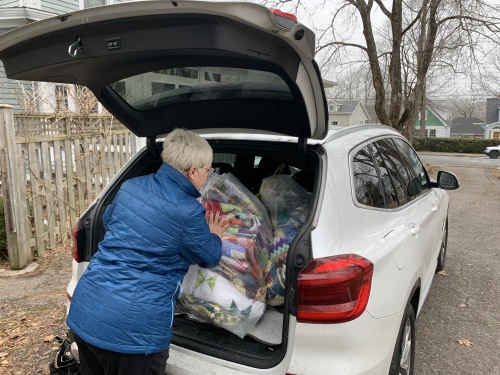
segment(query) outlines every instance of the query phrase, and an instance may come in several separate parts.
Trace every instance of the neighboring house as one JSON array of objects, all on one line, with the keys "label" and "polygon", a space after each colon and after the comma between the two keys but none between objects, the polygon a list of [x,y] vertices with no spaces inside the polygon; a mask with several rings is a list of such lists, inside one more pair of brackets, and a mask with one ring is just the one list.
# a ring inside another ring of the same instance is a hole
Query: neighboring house
[{"label": "neighboring house", "polygon": [[493,139],[500,140],[500,98],[488,98],[486,105],[486,117],[484,125],[483,123],[484,133],[484,139]]},{"label": "neighboring house", "polygon": [[[83,0],[0,0],[0,35],[18,27],[61,14],[80,9],[83,7]],[[17,81],[8,80],[2,63],[0,61],[0,103],[12,105],[15,111],[25,111],[28,106],[35,111],[40,111],[44,110],[42,103],[43,101],[39,94],[39,83],[35,82]],[[48,95],[52,97],[56,97],[56,85],[47,85]],[[22,105],[18,102],[24,102]]]},{"label": "neighboring house", "polygon": [[[451,119],[451,111],[441,107],[428,103],[425,109],[425,137],[431,137],[448,138],[450,137]],[[419,114],[415,127],[414,136],[420,137],[421,115]]]},{"label": "neighboring house", "polygon": [[371,123],[370,117],[363,103],[359,100],[342,101],[338,100],[330,100],[328,103],[329,125],[348,126],[359,124]]},{"label": "neighboring house", "polygon": [[469,138],[480,139],[484,138],[484,121],[478,118],[474,117],[459,117],[452,120],[451,124],[450,135],[451,138]]}]

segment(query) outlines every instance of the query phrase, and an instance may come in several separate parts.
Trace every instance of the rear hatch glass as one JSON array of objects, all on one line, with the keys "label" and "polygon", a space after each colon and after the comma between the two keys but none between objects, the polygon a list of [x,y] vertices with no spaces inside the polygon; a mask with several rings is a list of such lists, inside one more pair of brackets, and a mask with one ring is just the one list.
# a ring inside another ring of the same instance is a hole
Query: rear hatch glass
[{"label": "rear hatch glass", "polygon": [[178,67],[158,70],[144,73],[123,79],[109,85],[120,97],[136,110],[144,111],[159,107],[199,101],[230,99],[267,99],[293,102],[294,98],[288,86],[281,77],[273,73],[248,69],[243,69],[228,67]]}]

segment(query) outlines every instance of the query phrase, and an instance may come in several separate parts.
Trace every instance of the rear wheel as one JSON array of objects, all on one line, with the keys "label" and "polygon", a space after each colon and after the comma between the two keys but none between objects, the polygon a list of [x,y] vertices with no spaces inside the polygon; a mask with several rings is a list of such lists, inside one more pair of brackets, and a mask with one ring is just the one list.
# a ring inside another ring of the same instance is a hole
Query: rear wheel
[{"label": "rear wheel", "polygon": [[444,269],[445,264],[447,247],[448,233],[448,220],[447,218],[444,227],[442,240],[441,247],[438,257],[437,263],[436,272],[438,272]]},{"label": "rear wheel", "polygon": [[491,151],[489,154],[490,158],[495,159],[496,159],[500,156],[500,152],[498,151]]},{"label": "rear wheel", "polygon": [[405,313],[402,325],[399,334],[392,360],[389,375],[413,375],[414,373],[415,336],[415,313],[412,305],[408,304]]}]

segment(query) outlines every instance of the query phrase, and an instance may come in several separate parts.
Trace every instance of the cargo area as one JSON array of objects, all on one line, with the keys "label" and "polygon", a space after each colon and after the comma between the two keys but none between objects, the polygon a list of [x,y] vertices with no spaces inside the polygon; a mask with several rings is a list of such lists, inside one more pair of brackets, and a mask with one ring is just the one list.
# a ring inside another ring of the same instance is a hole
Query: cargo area
[{"label": "cargo area", "polygon": [[[223,234],[223,258],[219,266],[212,269],[190,269],[183,282],[183,291],[177,304],[172,345],[244,365],[261,368],[269,368],[278,364],[286,353],[289,319],[297,311],[294,295],[298,273],[311,257],[310,240],[312,209],[318,206],[315,186],[320,182],[321,146],[309,146],[303,151],[299,151],[297,143],[281,143],[233,140],[209,140],[214,152],[212,165],[217,175],[207,181],[200,199],[208,211],[216,204],[220,208],[220,203],[207,198],[210,194],[219,196],[221,191],[230,195],[221,205],[225,210],[232,209],[233,231],[230,235]],[[86,233],[85,238],[95,240],[83,247],[95,252],[104,232],[100,218],[113,199],[121,183],[130,178],[155,172],[161,164],[154,152],[144,150],[129,165],[119,177],[120,181],[102,195],[88,211],[81,222]],[[250,249],[259,249],[260,254],[253,257],[262,263],[253,266],[249,254]],[[245,225],[250,222],[262,230],[256,236]],[[246,210],[250,201],[252,209],[256,207],[260,216],[256,218]],[[229,303],[225,301],[224,289],[219,288],[222,283],[231,296]],[[268,231],[263,227],[271,229],[267,242],[262,239]],[[235,202],[243,200],[246,206],[242,208]],[[201,283],[205,294],[197,294]],[[269,259],[264,259],[264,249],[269,252]],[[156,151],[161,150],[161,143],[156,143]],[[235,245],[229,249],[224,247],[227,243]],[[91,258],[90,252],[83,257]],[[239,248],[242,253],[234,253]],[[205,189],[211,183],[211,189]],[[226,191],[233,189],[237,192]]]}]

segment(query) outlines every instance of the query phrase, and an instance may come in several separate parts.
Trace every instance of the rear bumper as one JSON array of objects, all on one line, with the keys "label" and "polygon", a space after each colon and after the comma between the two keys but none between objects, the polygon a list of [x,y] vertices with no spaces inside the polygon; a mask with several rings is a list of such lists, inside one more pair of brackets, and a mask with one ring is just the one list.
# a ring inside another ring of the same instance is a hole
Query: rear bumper
[{"label": "rear bumper", "polygon": [[280,365],[269,369],[260,369],[238,365],[227,361],[222,361],[172,345],[166,370],[169,375],[195,375],[199,374],[230,375],[258,374],[263,375],[282,375],[286,373],[306,375],[338,375],[342,374],[359,375],[379,375],[388,373],[403,314],[403,312],[383,319],[375,319],[366,312],[353,322],[332,325],[318,324],[297,324],[293,321],[291,325],[296,327],[290,331],[289,350]]}]

